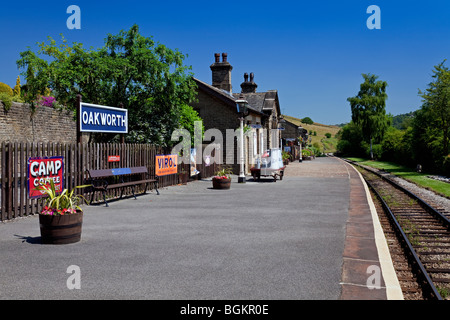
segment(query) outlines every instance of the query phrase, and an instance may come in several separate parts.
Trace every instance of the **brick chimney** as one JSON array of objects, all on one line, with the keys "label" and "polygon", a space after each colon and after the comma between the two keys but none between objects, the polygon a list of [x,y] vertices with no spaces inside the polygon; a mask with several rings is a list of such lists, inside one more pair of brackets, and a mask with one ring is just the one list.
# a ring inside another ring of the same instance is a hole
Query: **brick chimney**
[{"label": "brick chimney", "polygon": [[244,93],[255,93],[256,91],[257,85],[254,81],[254,74],[252,73],[250,73],[250,82],[248,79],[248,75],[246,72],[244,75],[244,81],[241,85],[241,92]]},{"label": "brick chimney", "polygon": [[231,75],[231,71],[233,67],[230,64],[227,60],[227,53],[222,53],[222,62],[220,62],[220,54],[215,52],[215,61],[210,67],[212,71],[212,86],[221,89],[225,90],[231,93],[232,92]]}]

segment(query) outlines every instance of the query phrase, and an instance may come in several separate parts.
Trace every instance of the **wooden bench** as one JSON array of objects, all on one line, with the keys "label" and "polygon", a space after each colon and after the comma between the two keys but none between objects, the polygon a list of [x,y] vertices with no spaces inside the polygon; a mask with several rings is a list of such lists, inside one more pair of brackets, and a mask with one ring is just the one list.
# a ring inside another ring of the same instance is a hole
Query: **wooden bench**
[{"label": "wooden bench", "polygon": [[155,179],[150,179],[147,168],[144,166],[139,167],[117,168],[113,169],[89,170],[88,169],[89,179],[88,183],[92,185],[93,192],[92,193],[90,203],[92,202],[96,191],[101,191],[103,194],[103,199],[107,207],[106,194],[107,190],[117,188],[121,188],[121,193],[120,198],[122,198],[124,187],[130,186],[134,197],[136,200],[135,187],[140,184],[145,184],[144,194],[146,193],[148,184],[153,183],[158,196],[159,195],[158,184],[159,177],[157,175]]}]

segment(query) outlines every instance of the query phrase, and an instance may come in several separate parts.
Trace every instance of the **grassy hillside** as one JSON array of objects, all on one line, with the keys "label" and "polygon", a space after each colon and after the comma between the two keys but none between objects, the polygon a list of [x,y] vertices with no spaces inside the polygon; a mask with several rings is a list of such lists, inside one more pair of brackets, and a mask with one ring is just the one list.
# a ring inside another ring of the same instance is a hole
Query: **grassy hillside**
[{"label": "grassy hillside", "polygon": [[[318,143],[322,152],[326,153],[331,152],[331,153],[336,151],[337,140],[335,137],[336,133],[341,129],[337,126],[323,125],[324,124],[315,123],[311,125],[307,124],[301,123],[301,119],[296,118],[291,116],[283,115],[284,119],[295,124],[304,128],[309,132],[312,131],[314,133],[310,136],[312,137],[311,144]],[[327,139],[325,135],[327,133],[331,133],[331,138]],[[315,131],[318,135],[314,135]]]}]

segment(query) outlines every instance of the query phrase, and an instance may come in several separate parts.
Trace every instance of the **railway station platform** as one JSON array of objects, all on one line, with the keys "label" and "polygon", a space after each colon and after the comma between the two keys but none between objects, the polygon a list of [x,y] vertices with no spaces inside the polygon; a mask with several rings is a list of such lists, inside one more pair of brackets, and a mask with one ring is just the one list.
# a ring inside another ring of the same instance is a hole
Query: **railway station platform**
[{"label": "railway station platform", "polygon": [[[185,185],[162,188],[159,196],[153,192],[133,198],[109,202],[109,208],[103,205],[85,206],[81,242],[59,246],[40,244],[38,217],[28,217],[0,224],[0,300],[15,299],[57,299],[210,300],[378,300],[402,299],[401,293],[383,236],[366,187],[358,172],[350,165],[337,158],[327,157],[288,164],[283,180],[275,182],[270,178],[255,181],[249,176],[245,184],[239,184],[235,176],[230,190],[214,190],[210,179],[191,182]],[[81,272],[81,284],[78,290],[68,289],[67,282],[70,275],[67,271],[70,266],[77,266]]]},{"label": "railway station platform", "polygon": [[315,178],[345,178],[349,180],[348,217],[346,222],[344,248],[342,255],[343,262],[342,266],[341,293],[339,299],[346,300],[403,300],[403,295],[392,262],[383,232],[368,188],[363,178],[353,166],[338,158],[331,157],[327,158],[317,158],[311,161],[296,162],[287,166],[286,175],[291,176]]}]

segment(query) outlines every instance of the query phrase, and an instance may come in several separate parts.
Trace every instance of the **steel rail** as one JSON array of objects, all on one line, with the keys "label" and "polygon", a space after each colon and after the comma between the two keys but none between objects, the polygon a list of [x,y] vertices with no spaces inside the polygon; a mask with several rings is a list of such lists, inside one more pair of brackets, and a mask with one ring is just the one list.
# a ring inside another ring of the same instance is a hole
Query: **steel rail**
[{"label": "steel rail", "polygon": [[378,192],[371,183],[366,180],[366,182],[376,195],[380,201],[384,209],[388,214],[388,218],[389,218],[400,239],[399,239],[403,247],[410,258],[410,260],[415,268],[418,278],[420,278],[423,284],[421,289],[428,293],[429,296],[437,300],[443,300],[442,296],[440,295],[431,278],[425,268],[420,259],[402,228],[390,208]]},{"label": "steel rail", "polygon": [[[439,300],[443,300],[442,296],[439,293],[433,282],[412,245],[389,206],[371,183],[365,178],[366,183],[375,194],[380,201],[384,210],[385,210],[390,221],[396,231],[400,241],[412,264],[415,268],[417,276],[422,282],[422,289],[432,298]],[[444,223],[447,228],[450,229],[450,223],[449,219],[418,196],[403,187],[394,181],[373,170],[370,168],[364,167],[350,160],[343,159],[350,163],[356,165],[369,172],[374,174],[384,181],[390,184],[398,190],[408,195],[414,199],[417,200],[421,207],[439,220]]]},{"label": "steel rail", "polygon": [[424,200],[412,192],[406,189],[394,181],[384,176],[378,172],[373,170],[369,168],[364,167],[357,163],[347,159],[343,159],[350,163],[358,166],[378,176],[384,180],[388,182],[401,191],[407,194],[419,202],[426,210],[437,218],[450,230],[450,219],[443,214],[438,210],[429,204]]}]

